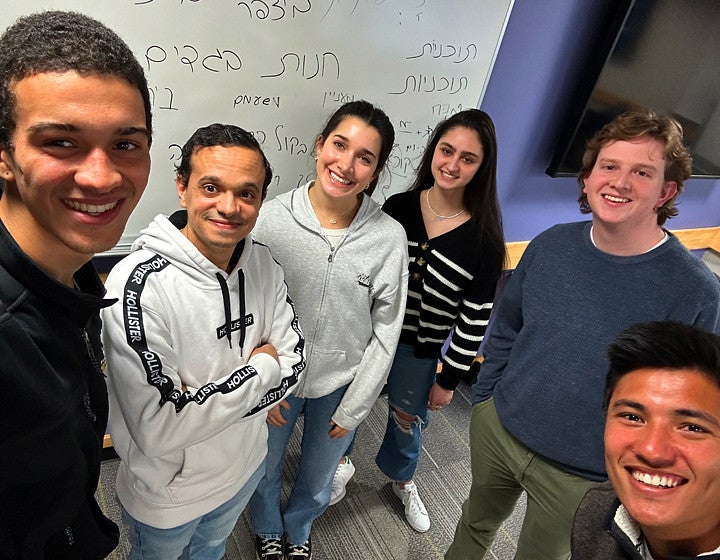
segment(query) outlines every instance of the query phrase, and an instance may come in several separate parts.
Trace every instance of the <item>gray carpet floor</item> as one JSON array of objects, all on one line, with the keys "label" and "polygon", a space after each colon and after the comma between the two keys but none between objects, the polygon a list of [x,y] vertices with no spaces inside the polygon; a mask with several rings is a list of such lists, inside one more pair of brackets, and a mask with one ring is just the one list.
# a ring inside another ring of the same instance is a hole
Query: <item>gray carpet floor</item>
[{"label": "gray carpet floor", "polygon": [[[368,417],[358,430],[353,455],[356,473],[347,486],[347,495],[340,503],[329,507],[313,526],[313,560],[440,560],[452,540],[462,503],[469,493],[470,469],[468,436],[471,408],[469,387],[461,382],[452,403],[439,412],[431,413],[430,423],[425,432],[423,452],[415,479],[431,519],[431,529],[423,535],[414,531],[406,524],[402,504],[393,493],[388,481],[373,462],[385,429],[387,414],[387,400],[380,397]],[[493,560],[512,560],[525,507],[523,498],[513,514],[502,527],[486,559]],[[226,560],[251,560],[255,559],[253,537],[247,516],[243,514],[227,542]],[[119,510],[114,489],[117,460],[103,462],[98,498],[105,512],[119,524]],[[298,465],[300,422],[288,450],[284,491],[289,492],[291,474]],[[125,560],[128,548],[122,526],[121,543],[109,559]]]}]

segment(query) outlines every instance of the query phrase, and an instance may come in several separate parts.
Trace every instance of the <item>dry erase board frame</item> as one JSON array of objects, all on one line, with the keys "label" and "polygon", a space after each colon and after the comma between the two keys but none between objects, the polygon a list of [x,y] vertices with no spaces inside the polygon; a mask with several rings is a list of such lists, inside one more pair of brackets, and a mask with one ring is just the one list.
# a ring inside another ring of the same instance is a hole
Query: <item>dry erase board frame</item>
[{"label": "dry erase board frame", "polygon": [[477,107],[482,99],[514,0],[4,0],[0,21],[3,29],[21,15],[47,9],[69,9],[86,13],[112,27],[131,47],[147,72],[155,125],[150,182],[118,245],[110,254],[125,254],[139,233],[157,213],[167,214],[178,208],[173,171],[181,146],[196,128],[216,121],[236,124],[255,133],[276,173],[269,191],[270,198],[313,179],[314,167],[311,155],[315,136],[331,113],[345,101],[364,98],[384,108],[396,128],[396,144],[374,197],[379,201],[408,185],[430,132],[439,120],[463,109]]}]

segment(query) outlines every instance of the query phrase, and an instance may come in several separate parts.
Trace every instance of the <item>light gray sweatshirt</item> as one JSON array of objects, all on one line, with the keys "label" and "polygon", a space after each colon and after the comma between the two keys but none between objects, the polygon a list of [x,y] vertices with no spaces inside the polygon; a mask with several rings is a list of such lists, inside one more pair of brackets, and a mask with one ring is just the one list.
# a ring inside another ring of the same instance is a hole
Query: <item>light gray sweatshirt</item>
[{"label": "light gray sweatshirt", "polygon": [[368,196],[364,196],[362,203],[343,240],[333,249],[324,234],[308,198],[309,184],[281,195],[264,204],[253,232],[254,239],[267,245],[284,270],[290,296],[294,303],[306,340],[307,369],[294,395],[313,399],[322,397],[345,385],[350,384],[332,419],[337,425],[349,430],[355,429],[368,413],[386,381],[400,334],[406,302],[408,261],[406,236],[401,225],[382,211],[379,205]]}]

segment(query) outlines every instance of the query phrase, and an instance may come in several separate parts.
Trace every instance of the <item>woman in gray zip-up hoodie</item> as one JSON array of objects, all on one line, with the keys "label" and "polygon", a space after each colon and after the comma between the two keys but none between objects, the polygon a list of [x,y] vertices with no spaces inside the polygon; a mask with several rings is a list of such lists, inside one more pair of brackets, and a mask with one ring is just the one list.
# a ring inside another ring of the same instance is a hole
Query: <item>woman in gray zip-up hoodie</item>
[{"label": "woman in gray zip-up hoodie", "polygon": [[[394,131],[386,114],[366,101],[347,103],[335,112],[316,141],[317,180],[265,203],[253,233],[255,239],[268,245],[273,255],[284,268],[286,281],[306,338],[307,369],[304,378],[293,396],[271,411],[266,474],[250,503],[250,515],[255,529],[258,558],[280,559],[285,545],[288,559],[310,558],[311,549],[310,533],[313,520],[325,510],[330,499],[333,476],[352,434],[370,410],[387,378],[402,326],[407,288],[407,240],[402,226],[385,214],[370,196],[394,143]],[[284,512],[280,508],[281,475],[285,450],[299,414],[304,414],[302,455],[296,481]]]}]

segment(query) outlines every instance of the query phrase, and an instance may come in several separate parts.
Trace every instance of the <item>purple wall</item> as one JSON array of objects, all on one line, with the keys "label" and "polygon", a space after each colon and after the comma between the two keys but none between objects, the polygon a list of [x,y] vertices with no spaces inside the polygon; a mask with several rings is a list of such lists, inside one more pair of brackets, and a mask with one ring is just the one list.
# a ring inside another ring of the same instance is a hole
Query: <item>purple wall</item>
[{"label": "purple wall", "polygon": [[[557,126],[564,113],[568,97],[572,94],[584,55],[598,20],[598,2],[583,0],[515,0],[514,5],[481,107],[490,114],[496,125],[499,145],[498,184],[507,241],[521,241],[530,239],[553,224],[590,218],[579,213],[577,202],[578,189],[576,180],[571,178],[552,178],[543,173],[553,154]],[[666,227],[673,229],[720,226],[720,180],[694,179],[685,182],[685,190],[679,198],[679,215],[667,222]]]}]

